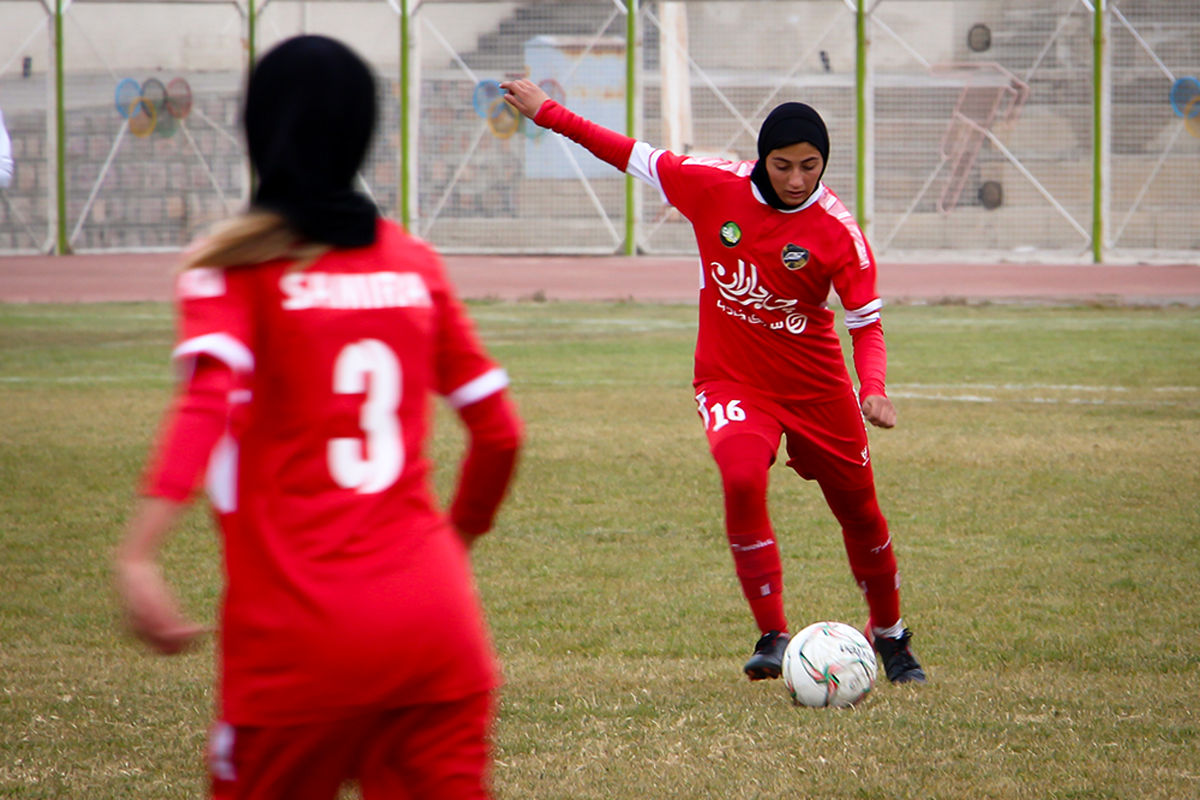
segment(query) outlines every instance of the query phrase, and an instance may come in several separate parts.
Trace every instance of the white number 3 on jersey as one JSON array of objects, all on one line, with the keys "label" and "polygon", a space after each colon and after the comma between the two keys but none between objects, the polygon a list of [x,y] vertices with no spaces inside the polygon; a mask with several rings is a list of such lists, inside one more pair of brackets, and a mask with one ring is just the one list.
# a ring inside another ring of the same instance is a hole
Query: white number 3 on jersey
[{"label": "white number 3 on jersey", "polygon": [[360,412],[359,424],[364,434],[363,438],[333,438],[328,443],[327,453],[331,475],[339,486],[365,494],[377,493],[390,487],[399,477],[404,467],[405,456],[400,424],[397,413],[401,397],[401,365],[394,352],[383,342],[373,339],[365,339],[348,345],[341,350],[334,365],[333,378],[333,392],[340,394],[367,394]]}]

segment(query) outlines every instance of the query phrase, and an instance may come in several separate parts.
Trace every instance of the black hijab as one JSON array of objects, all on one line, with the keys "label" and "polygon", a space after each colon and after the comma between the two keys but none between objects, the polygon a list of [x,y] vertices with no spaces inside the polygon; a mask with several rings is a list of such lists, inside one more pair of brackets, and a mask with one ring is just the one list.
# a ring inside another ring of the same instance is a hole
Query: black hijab
[{"label": "black hijab", "polygon": [[818,112],[808,105],[797,102],[788,102],[778,106],[770,112],[760,128],[757,143],[758,159],[751,174],[751,179],[769,205],[775,208],[785,210],[795,207],[784,204],[771,185],[765,164],[767,156],[773,150],[803,142],[811,144],[821,154],[823,161],[822,176],[828,161],[829,141],[827,129]]},{"label": "black hijab", "polygon": [[339,42],[322,36],[304,35],[285,40],[261,58],[249,77],[243,119],[250,159],[259,180],[252,205],[279,213],[306,239],[339,247],[360,247],[374,242],[377,211],[370,199],[354,190],[353,182],[367,152],[376,120],[375,82],[369,68],[354,52]]}]

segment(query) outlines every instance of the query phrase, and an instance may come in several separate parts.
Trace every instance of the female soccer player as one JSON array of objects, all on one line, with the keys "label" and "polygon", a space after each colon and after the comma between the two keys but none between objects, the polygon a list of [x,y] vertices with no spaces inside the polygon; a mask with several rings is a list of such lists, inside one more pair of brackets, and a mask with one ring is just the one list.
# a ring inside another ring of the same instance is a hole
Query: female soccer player
[{"label": "female soccer player", "polygon": [[[693,225],[702,264],[694,380],[698,410],[723,484],[726,530],[736,571],[761,635],[744,670],[751,680],[778,678],[789,634],[783,605],[781,560],[766,505],[768,472],[782,437],[792,469],[805,479],[816,480],[841,527],[851,569],[871,613],[865,632],[881,655],[888,678],[897,683],[926,681],[900,614],[898,571],[887,524],[877,503],[864,419],[879,427],[894,427],[897,414],[885,391],[886,358],[873,254],[861,230],[843,204],[821,181],[830,150],[827,131],[817,111],[802,103],[784,103],[769,114],[759,131],[757,163],[680,156],[598,126],[550,99],[536,84],[520,78],[501,84],[507,101],[528,118],[575,141],[606,162],[654,186]],[[856,399],[826,300],[833,287],[845,307],[860,388]]]},{"label": "female soccer player", "polygon": [[[161,652],[185,649],[202,629],[183,618],[155,562],[159,545],[206,470],[207,489],[223,538],[226,583],[220,624],[218,721],[212,729],[209,756],[213,798],[333,800],[344,781],[358,781],[363,798],[484,798],[489,796],[490,735],[497,670],[469,567],[468,545],[489,528],[511,478],[522,432],[506,390],[507,376],[485,353],[435,251],[378,216],[371,201],[351,188],[374,128],[376,89],[370,70],[351,50],[329,38],[304,36],[287,40],[262,58],[248,79],[243,122],[258,185],[251,209],[190,249],[177,284],[181,338],[173,353],[183,380],[145,478],[144,493],[115,557],[116,583],[133,631]],[[436,508],[425,450],[432,392],[443,395],[465,423],[470,439],[448,514]]]}]

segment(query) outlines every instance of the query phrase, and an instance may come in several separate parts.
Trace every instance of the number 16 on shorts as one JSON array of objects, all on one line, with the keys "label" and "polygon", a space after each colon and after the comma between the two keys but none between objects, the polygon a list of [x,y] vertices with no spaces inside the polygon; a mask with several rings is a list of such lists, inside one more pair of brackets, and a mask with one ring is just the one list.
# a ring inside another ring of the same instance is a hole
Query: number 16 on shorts
[{"label": "number 16 on shorts", "polygon": [[709,403],[705,392],[696,395],[698,411],[707,432],[716,433],[732,422],[740,422],[746,420],[746,413],[740,404],[741,400],[733,399],[723,403],[719,402]]}]

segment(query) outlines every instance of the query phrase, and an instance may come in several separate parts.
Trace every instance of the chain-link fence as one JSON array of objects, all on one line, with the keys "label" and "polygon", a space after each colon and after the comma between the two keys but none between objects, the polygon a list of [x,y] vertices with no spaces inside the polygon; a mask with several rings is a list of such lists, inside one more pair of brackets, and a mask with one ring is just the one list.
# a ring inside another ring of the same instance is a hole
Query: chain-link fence
[{"label": "chain-link fence", "polygon": [[49,134],[48,121],[52,119],[53,98],[46,93],[47,43],[52,35],[45,7],[39,2],[27,1],[0,5],[6,47],[0,47],[0,110],[3,114],[14,166],[10,185],[0,189],[0,252],[27,251],[47,251],[53,248],[50,207],[54,197],[54,162],[48,153],[54,139]]},{"label": "chain-link fence", "polygon": [[556,135],[545,133],[510,114],[494,83],[514,75],[531,77],[586,117],[659,146],[703,157],[754,159],[757,127],[773,106],[788,99],[809,102],[825,116],[833,140],[826,182],[860,218],[881,257],[953,260],[972,258],[1194,258],[1200,245],[1200,9],[1194,0],[1105,0],[1061,0],[863,0],[702,0],[630,3],[611,0],[541,2],[220,0],[120,3],[63,0],[61,11],[36,0],[0,0],[0,100],[18,164],[13,185],[0,192],[0,251],[174,248],[246,201],[248,182],[237,125],[239,93],[251,55],[296,32],[338,36],[369,59],[380,78],[382,122],[360,184],[385,211],[448,252],[694,253],[689,225],[659,197]]},{"label": "chain-link fence", "polygon": [[1107,203],[1111,222],[1106,241],[1114,250],[1197,250],[1200,246],[1200,80],[1200,4],[1192,0],[1122,0],[1111,3],[1108,18],[1112,82],[1111,93],[1111,191],[1101,200]]}]

